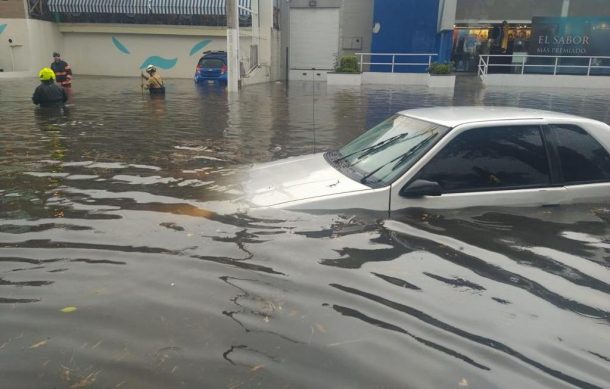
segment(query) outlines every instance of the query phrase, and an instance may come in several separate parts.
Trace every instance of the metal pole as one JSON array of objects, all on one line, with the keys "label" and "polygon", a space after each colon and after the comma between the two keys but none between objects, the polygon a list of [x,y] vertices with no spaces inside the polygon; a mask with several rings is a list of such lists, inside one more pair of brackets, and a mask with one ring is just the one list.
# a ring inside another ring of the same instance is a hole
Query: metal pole
[{"label": "metal pole", "polygon": [[565,17],[569,16],[570,0],[563,0],[562,4],[561,15],[559,16]]},{"label": "metal pole", "polygon": [[521,65],[521,73],[523,76],[524,72],[525,66],[527,60],[527,56],[522,56]]},{"label": "metal pole", "polygon": [[9,44],[10,51],[11,63],[12,66],[11,71],[15,71],[15,62],[13,50],[13,45],[11,45]]},{"label": "metal pole", "polygon": [[392,55],[392,63],[391,72],[394,73],[395,56],[396,55]]},{"label": "metal pole", "polygon": [[239,88],[240,67],[239,60],[239,28],[237,0],[227,0],[226,3],[227,27],[227,41],[228,77],[227,88],[229,92],[237,92]]},{"label": "metal pole", "polygon": [[592,61],[592,57],[589,57],[589,59],[587,71],[587,76],[590,76],[590,73]]},{"label": "metal pole", "polygon": [[556,75],[557,71],[557,68],[559,57],[555,57],[554,71],[553,75]]},{"label": "metal pole", "polygon": [[363,68],[363,57],[362,53],[359,54],[360,60],[360,71],[362,74]]}]

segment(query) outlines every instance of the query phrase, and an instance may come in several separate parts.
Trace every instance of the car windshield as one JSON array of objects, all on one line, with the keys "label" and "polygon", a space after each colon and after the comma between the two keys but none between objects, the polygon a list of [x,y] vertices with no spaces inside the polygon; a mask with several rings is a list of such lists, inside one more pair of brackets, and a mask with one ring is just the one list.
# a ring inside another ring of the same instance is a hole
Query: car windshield
[{"label": "car windshield", "polygon": [[395,115],[369,130],[342,148],[334,154],[331,162],[339,168],[352,170],[356,172],[361,182],[369,185],[378,186],[388,185],[410,167],[450,129],[447,127],[401,115]]},{"label": "car windshield", "polygon": [[224,64],[224,63],[221,59],[213,58],[202,58],[200,61],[200,66],[204,68],[221,68]]}]

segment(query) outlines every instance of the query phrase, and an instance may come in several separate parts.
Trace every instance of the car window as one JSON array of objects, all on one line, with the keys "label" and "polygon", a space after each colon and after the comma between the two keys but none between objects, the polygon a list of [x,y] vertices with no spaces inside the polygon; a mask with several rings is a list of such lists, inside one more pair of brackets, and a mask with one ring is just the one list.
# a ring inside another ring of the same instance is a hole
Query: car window
[{"label": "car window", "polygon": [[467,131],[459,135],[447,145],[422,169],[416,178],[438,182],[444,191],[448,193],[455,192],[495,190],[546,186],[550,184],[549,164],[539,126],[507,126],[503,127],[480,128]]},{"label": "car window", "polygon": [[202,58],[199,63],[200,67],[207,68],[221,68],[224,64],[224,63],[221,59],[213,58]]},{"label": "car window", "polygon": [[369,130],[333,154],[329,161],[337,168],[351,171],[356,173],[354,178],[365,184],[376,187],[388,185],[401,175],[441,138],[449,129],[444,126],[400,115],[395,115]]},{"label": "car window", "polygon": [[610,181],[610,156],[605,148],[583,129],[577,126],[571,125],[550,125],[549,127],[557,146],[561,169],[566,183],[575,183],[605,181]]}]

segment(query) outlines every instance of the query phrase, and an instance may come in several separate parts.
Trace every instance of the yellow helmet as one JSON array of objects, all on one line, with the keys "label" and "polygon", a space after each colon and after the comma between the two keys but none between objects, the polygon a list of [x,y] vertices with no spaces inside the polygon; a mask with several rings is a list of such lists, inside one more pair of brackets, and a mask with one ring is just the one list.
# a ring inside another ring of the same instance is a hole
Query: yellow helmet
[{"label": "yellow helmet", "polygon": [[41,81],[46,81],[55,80],[55,74],[52,69],[46,67],[42,69],[41,69],[39,73],[39,77]]}]

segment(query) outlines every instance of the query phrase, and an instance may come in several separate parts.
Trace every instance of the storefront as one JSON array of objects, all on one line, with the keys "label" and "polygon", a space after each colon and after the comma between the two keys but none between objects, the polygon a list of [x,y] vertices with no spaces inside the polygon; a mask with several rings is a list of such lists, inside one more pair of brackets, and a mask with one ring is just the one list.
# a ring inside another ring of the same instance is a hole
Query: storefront
[{"label": "storefront", "polygon": [[[479,55],[492,54],[504,54],[508,55],[519,54],[526,54],[528,49],[530,39],[532,32],[531,24],[527,23],[512,23],[508,22],[498,23],[485,23],[457,23],[453,31],[452,48],[452,55],[451,57],[457,72],[476,72],[479,59]],[[520,56],[515,56],[509,60],[519,61]]]}]

